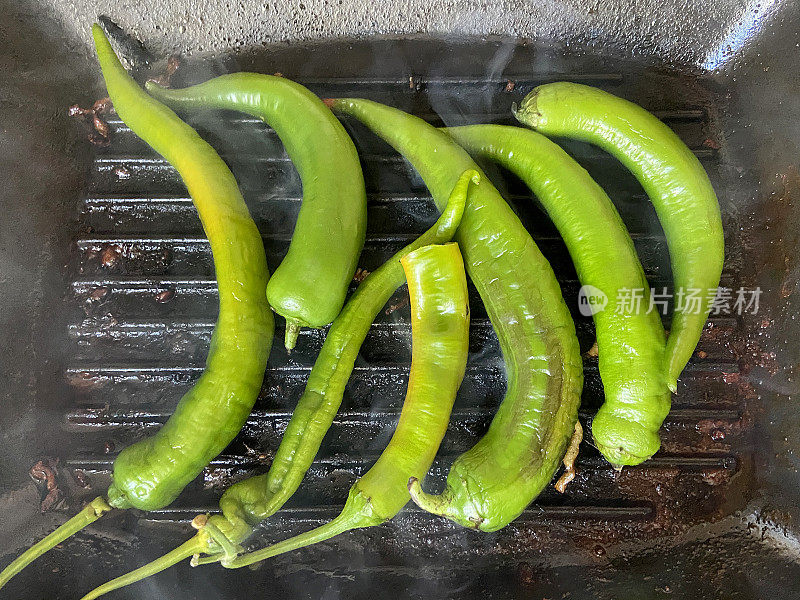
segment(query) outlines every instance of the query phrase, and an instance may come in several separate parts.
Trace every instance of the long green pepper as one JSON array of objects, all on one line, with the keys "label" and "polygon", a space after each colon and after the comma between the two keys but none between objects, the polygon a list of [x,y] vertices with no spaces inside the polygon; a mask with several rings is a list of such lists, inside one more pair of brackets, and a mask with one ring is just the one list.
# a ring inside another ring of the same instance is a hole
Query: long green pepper
[{"label": "long green pepper", "polygon": [[[614,205],[602,189],[581,166],[554,142],[531,130],[499,125],[477,125],[446,129],[447,133],[471,154],[492,159],[522,179],[540,201],[564,240],[574,263],[580,282],[589,289],[590,294],[603,294],[608,301],[605,307],[593,314],[599,355],[599,369],[606,399],[599,418],[610,409],[626,413],[630,422],[610,444],[601,435],[597,444],[604,456],[616,467],[639,464],[654,454],[660,447],[659,429],[670,408],[670,394],[663,369],[665,334],[658,312],[645,310],[633,312],[618,310],[618,299],[622,289],[645,289],[644,304],[648,299],[649,287],[632,241]],[[430,499],[417,492],[417,498],[422,502]]]},{"label": "long green pepper", "polygon": [[107,493],[107,502],[99,497],[76,516],[19,557],[0,574],[0,587],[34,559],[113,508],[151,510],[167,506],[236,435],[244,423],[260,391],[274,330],[273,316],[263,298],[269,276],[262,240],[243,200],[233,175],[214,150],[168,108],[145,93],[125,71],[99,26],[95,25],[92,30],[99,59],[110,97],[118,114],[129,127],[176,168],[187,187],[197,209],[212,250],[219,293],[219,313],[203,374],[181,400],[174,413],[158,433],[123,450],[114,462],[113,482]]},{"label": "long green pepper", "polygon": [[154,97],[176,109],[189,110],[215,108],[241,111],[264,120],[279,136],[302,181],[303,198],[288,252],[267,285],[267,298],[271,308],[286,319],[285,346],[290,350],[294,347],[300,327],[322,327],[332,322],[341,310],[364,243],[367,217],[365,185],[357,151],[342,125],[320,99],[303,86],[282,77],[250,73],[238,73],[221,76],[185,89],[166,89],[153,82],[147,82],[146,88]]},{"label": "long green pepper", "polygon": [[[457,458],[448,475],[445,495],[434,511],[463,525],[485,531],[499,530],[518,516],[553,477],[575,429],[583,378],[582,362],[574,325],[551,267],[513,211],[485,176],[469,197],[456,238],[465,259],[467,271],[480,294],[499,339],[506,366],[508,391],[487,433],[473,448]],[[411,162],[424,181],[438,206],[442,206],[455,180],[464,169],[479,169],[470,156],[447,135],[417,117],[375,102],[358,99],[335,99],[327,101],[335,111],[357,118]]]},{"label": "long green pepper", "polygon": [[[424,246],[448,242],[454,236],[462,218],[469,190],[480,182],[480,175],[475,171],[465,171],[459,178],[440,217],[432,227],[364,279],[333,323],[311,372],[303,395],[299,400],[269,471],[235,484],[226,491],[220,501],[221,514],[194,520],[199,530],[194,537],[164,556],[142,567],[106,583],[89,593],[83,600],[88,600],[153,575],[193,555],[193,564],[231,560],[240,550],[239,545],[251,535],[255,524],[269,517],[282,507],[297,489],[311,464],[342,402],[345,386],[351,374],[361,346],[375,318],[391,297],[395,290],[406,281],[400,260],[406,255]],[[205,559],[198,556],[202,553],[213,555]]]},{"label": "long green pepper", "polygon": [[[707,174],[698,159],[670,128],[642,107],[596,88],[568,82],[558,82],[537,87],[526,96],[515,115],[520,122],[548,136],[574,138],[594,144],[613,155],[636,176],[652,202],[665,233],[670,254],[676,293],[699,293],[703,299],[702,308],[695,312],[676,307],[667,341],[664,368],[670,390],[677,391],[677,381],[698,343],[713,300],[713,292],[719,284],[724,258],[724,235],[718,201]],[[609,407],[598,414],[593,429],[594,438],[611,447],[630,421],[624,409],[613,410]]]},{"label": "long green pepper", "polygon": [[427,246],[406,255],[401,260],[407,278],[411,308],[412,338],[412,361],[407,393],[397,427],[387,447],[373,466],[352,486],[342,513],[327,524],[264,549],[222,563],[225,567],[238,568],[322,541],[349,530],[378,525],[394,517],[409,501],[407,486],[409,478],[424,478],[432,463],[446,430],[456,393],[462,381],[467,360],[469,316],[466,278],[462,256],[456,243],[441,246]]}]

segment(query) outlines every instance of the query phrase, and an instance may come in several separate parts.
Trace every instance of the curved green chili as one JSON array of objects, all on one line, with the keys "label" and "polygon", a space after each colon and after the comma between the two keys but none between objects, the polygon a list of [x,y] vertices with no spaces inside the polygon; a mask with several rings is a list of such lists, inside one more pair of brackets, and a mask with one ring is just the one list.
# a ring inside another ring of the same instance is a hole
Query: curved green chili
[{"label": "curved green chili", "polygon": [[364,243],[367,213],[365,187],[359,158],[352,141],[341,124],[319,98],[301,85],[281,77],[249,73],[238,73],[222,76],[185,89],[166,89],[153,82],[145,84],[154,97],[176,109],[216,108],[241,111],[263,120],[276,131],[301,178],[303,190],[303,199],[288,252],[267,285],[267,298],[274,311],[286,318],[285,346],[290,350],[294,347],[299,328],[303,326],[319,328],[331,323],[341,310]]},{"label": "curved green chili", "polygon": [[199,214],[212,249],[219,292],[219,315],[212,339],[204,373],[180,401],[174,413],[158,433],[123,450],[114,462],[113,482],[107,493],[108,505],[101,497],[63,526],[30,549],[0,574],[0,587],[28,563],[113,507],[151,510],[167,506],[238,433],[258,396],[271,346],[274,322],[264,296],[269,275],[262,240],[239,191],[234,177],[215,151],[169,109],[145,93],[124,70],[99,26],[92,29],[99,60],[110,97],[119,116],[138,135],[175,166],[187,187]]},{"label": "curved green chili", "polygon": [[[422,506],[458,523],[486,531],[498,530],[516,518],[535,497],[534,491],[543,487],[553,476],[573,434],[581,393],[583,372],[575,328],[552,269],[520,221],[490,182],[485,177],[470,195],[456,238],[465,258],[467,270],[483,300],[499,340],[507,371],[507,393],[487,433],[476,445],[456,460],[447,476],[447,487],[437,506]],[[445,133],[407,113],[365,99],[338,99],[326,101],[334,110],[357,118],[411,162],[429,188],[437,205],[442,205],[452,184],[464,169],[478,169],[470,156]]]},{"label": "curved green chili", "polygon": [[[707,174],[697,158],[672,130],[653,115],[635,104],[598,89],[574,83],[559,82],[536,87],[523,101],[515,115],[519,121],[549,136],[574,138],[594,144],[612,154],[636,176],[652,202],[665,233],[670,254],[676,292],[702,294],[703,308],[692,313],[684,307],[676,307],[666,345],[665,368],[669,389],[677,390],[677,379],[697,346],[713,300],[712,291],[718,286],[723,265],[724,241],[719,204]],[[615,426],[603,416],[600,425],[609,429],[610,437]]]},{"label": "curved green chili", "polygon": [[[534,131],[501,125],[475,125],[445,130],[471,154],[490,158],[520,177],[538,198],[563,238],[574,263],[580,281],[595,297],[607,299],[605,307],[593,314],[599,354],[599,368],[606,400],[593,427],[596,446],[615,467],[639,464],[654,454],[660,447],[659,429],[670,408],[670,396],[663,370],[665,340],[664,330],[658,312],[648,310],[649,287],[632,241],[615,207],[602,189],[580,165],[555,143]],[[627,312],[618,302],[624,289],[644,289],[643,310]],[[614,430],[617,435],[610,437],[603,425],[609,412],[624,420]]]},{"label": "curved green chili", "polygon": [[430,467],[446,430],[455,396],[464,374],[467,359],[469,315],[466,279],[462,257],[457,244],[452,243],[442,246],[427,246],[405,256],[401,261],[407,278],[411,308],[412,338],[412,363],[406,398],[397,427],[387,447],[373,466],[353,485],[341,514],[325,525],[269,547],[222,563],[225,567],[240,568],[268,558],[322,541],[349,530],[378,525],[394,517],[409,501],[407,483],[410,477],[423,478]]},{"label": "curved green chili", "polygon": [[[406,281],[400,260],[406,255],[424,246],[446,242],[454,236],[462,217],[470,186],[479,184],[480,176],[474,169],[463,173],[454,186],[441,216],[432,227],[364,279],[333,323],[311,372],[303,395],[299,400],[269,471],[265,474],[236,483],[225,492],[220,502],[222,514],[207,518],[204,514],[194,519],[193,524],[199,531],[194,537],[166,555],[140,568],[106,583],[89,594],[89,599],[148,577],[194,555],[193,564],[231,560],[240,550],[239,546],[252,532],[252,526],[274,514],[295,492],[312,462],[341,404],[345,387],[352,371],[361,346],[374,320],[396,289]],[[206,558],[199,558],[200,553],[212,554]]]}]

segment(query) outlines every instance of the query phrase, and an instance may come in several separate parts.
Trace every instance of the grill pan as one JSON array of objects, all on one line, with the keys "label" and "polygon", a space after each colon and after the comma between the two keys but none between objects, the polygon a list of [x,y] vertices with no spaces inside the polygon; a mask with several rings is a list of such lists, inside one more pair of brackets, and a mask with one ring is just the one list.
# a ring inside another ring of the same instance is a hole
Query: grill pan
[{"label": "grill pan", "polygon": [[[361,597],[608,598],[630,597],[795,598],[800,591],[794,525],[797,500],[792,407],[793,292],[794,204],[800,176],[790,168],[790,143],[775,149],[763,123],[798,112],[796,99],[786,96],[788,106],[760,112],[751,104],[759,89],[778,75],[754,63],[726,75],[659,63],[654,57],[622,57],[492,38],[439,40],[428,37],[278,45],[186,60],[173,82],[180,86],[235,70],[279,71],[322,96],[358,96],[392,104],[439,125],[512,122],[509,107],[538,84],[565,79],[595,85],[639,103],[667,122],[702,160],[720,197],[726,234],[726,261],[721,285],[731,288],[763,286],[762,306],[756,315],[713,315],[680,384],[662,433],[663,449],[645,464],[616,473],[587,442],[581,448],[578,476],[562,496],[549,487],[516,522],[494,534],[477,534],[411,508],[375,530],[353,532],[241,573],[182,565],[143,584],[115,593],[115,598]],[[97,67],[80,52],[62,55],[57,42],[37,52],[28,43],[53,23],[10,18],[4,43],[1,87],[9,121],[2,138],[6,220],[2,226],[4,344],[0,518],[4,554],[9,558],[105,488],[116,452],[160,426],[201,371],[217,308],[210,252],[190,200],[173,169],[111,115],[111,146],[95,149],[65,113],[71,103],[89,104],[101,94]],[[291,357],[276,343],[260,398],[242,433],[168,509],[108,517],[28,568],[3,591],[16,598],[69,598],[158,555],[188,535],[192,516],[213,509],[228,484],[267,469],[326,332],[304,330]],[[410,324],[401,288],[371,330],[346,391],[342,408],[302,486],[287,506],[258,530],[259,544],[283,539],[335,517],[352,482],[370,467],[392,433],[404,395],[410,361]],[[300,197],[299,179],[273,131],[255,119],[219,112],[185,116],[230,164],[263,237],[272,270],[288,247]],[[360,267],[371,270],[428,227],[437,215],[424,184],[405,161],[357,123],[344,121],[361,154],[368,191],[369,221]],[[496,337],[473,287],[469,362],[452,421],[430,477],[430,487],[440,485],[453,459],[483,435],[504,391],[505,375]],[[608,192],[630,231],[652,287],[671,289],[669,258],[656,216],[636,180],[618,162],[587,144],[562,143]],[[553,266],[575,318],[587,376],[580,415],[585,427],[602,401],[591,319],[577,313],[577,279],[565,248],[543,211],[517,179],[486,164],[486,168]],[[52,467],[58,492],[53,506],[40,512],[47,490],[25,473],[40,459]],[[780,40],[770,41],[774,69],[781,70]]]}]

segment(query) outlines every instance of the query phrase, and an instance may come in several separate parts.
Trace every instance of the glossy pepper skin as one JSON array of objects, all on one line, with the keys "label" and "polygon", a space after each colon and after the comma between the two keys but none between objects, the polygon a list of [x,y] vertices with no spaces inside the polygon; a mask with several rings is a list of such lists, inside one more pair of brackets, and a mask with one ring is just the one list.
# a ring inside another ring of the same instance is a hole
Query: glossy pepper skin
[{"label": "glossy pepper skin", "polygon": [[322,541],[349,530],[378,525],[394,517],[409,501],[407,483],[409,478],[423,478],[431,466],[447,427],[454,400],[465,371],[468,349],[469,310],[463,260],[456,243],[446,245],[426,246],[404,256],[401,260],[408,284],[411,308],[412,340],[412,361],[407,393],[397,427],[387,447],[370,470],[352,486],[346,503],[340,515],[325,525],[269,547],[237,558],[231,562],[223,561],[224,566],[239,568],[277,555]]},{"label": "glossy pepper skin", "polygon": [[[607,405],[614,410],[625,411],[629,423],[614,441],[605,438],[596,440],[597,447],[615,467],[639,464],[654,454],[660,447],[659,429],[670,408],[670,395],[664,371],[665,334],[658,312],[618,310],[617,301],[623,289],[643,289],[649,293],[649,287],[632,241],[615,207],[602,189],[580,165],[555,143],[534,131],[501,125],[477,125],[446,129],[447,133],[471,154],[493,160],[519,177],[538,198],[566,243],[582,285],[590,285],[604,294],[609,302],[603,310],[594,314],[601,376]],[[647,293],[642,304],[647,307]],[[609,409],[601,407],[601,415]]]},{"label": "glossy pepper skin", "polygon": [[[695,155],[668,126],[638,105],[593,87],[567,82],[558,82],[537,87],[524,99],[515,115],[520,122],[546,135],[578,139],[598,146],[613,155],[637,177],[653,204],[665,233],[671,259],[675,290],[699,290],[705,302],[702,310],[694,312],[675,310],[667,341],[664,367],[669,388],[675,392],[680,374],[697,346],[713,300],[707,293],[719,285],[724,256],[724,237],[718,200],[706,172]],[[612,411],[610,407],[595,418],[594,436],[608,437],[607,442],[613,445],[619,427],[624,429],[628,420],[621,411]]]},{"label": "glossy pepper skin", "polygon": [[173,501],[187,484],[197,477],[205,466],[231,442],[244,423],[260,391],[274,330],[273,315],[263,300],[269,275],[262,240],[238,189],[234,176],[212,148],[168,108],[145,93],[124,70],[100,27],[96,25],[92,29],[99,60],[110,97],[117,113],[130,128],[175,167],[186,185],[196,207],[212,249],[220,300],[219,313],[203,374],[181,400],[172,416],[156,434],[124,449],[114,462],[113,482],[107,493],[108,504],[103,498],[96,499],[77,515],[23,554],[0,574],[0,587],[35,558],[97,519],[112,508],[152,510],[164,507]]},{"label": "glossy pepper skin", "polygon": [[[459,178],[440,217],[432,227],[364,279],[331,326],[311,373],[304,393],[297,405],[269,471],[265,474],[236,483],[227,490],[220,501],[221,514],[194,519],[199,531],[194,537],[159,559],[104,584],[86,595],[83,600],[88,600],[151,576],[189,557],[194,564],[232,560],[241,549],[239,545],[252,533],[252,526],[274,514],[295,492],[316,455],[342,401],[344,390],[363,342],[375,318],[397,288],[406,281],[400,261],[404,256],[424,246],[448,242],[455,234],[462,217],[469,189],[481,180],[477,171],[466,171]],[[200,559],[199,554],[212,554]]]},{"label": "glossy pepper skin", "polygon": [[250,73],[237,73],[221,76],[195,86],[182,89],[166,89],[153,82],[146,83],[147,90],[159,100],[178,110],[193,110],[205,108],[236,110],[262,119],[276,131],[301,178],[303,198],[288,252],[267,285],[267,299],[274,311],[286,318],[286,348],[294,348],[299,327],[322,327],[332,322],[341,310],[364,243],[367,215],[365,186],[359,158],[352,141],[341,124],[319,98],[301,85],[282,77]]},{"label": "glossy pepper skin", "polygon": [[[582,362],[572,320],[551,267],[513,211],[485,177],[470,193],[456,239],[464,256],[467,272],[480,294],[499,339],[507,371],[507,393],[485,437],[455,461],[448,476],[444,500],[433,511],[463,525],[486,531],[499,530],[518,516],[532,500],[530,479],[550,479],[555,471],[542,470],[541,459],[559,463],[573,434],[583,381]],[[447,135],[418,118],[390,107],[362,99],[336,99],[328,101],[336,112],[356,117],[410,161],[428,187],[437,205],[442,206],[454,181],[466,169],[479,169],[470,156]]]}]

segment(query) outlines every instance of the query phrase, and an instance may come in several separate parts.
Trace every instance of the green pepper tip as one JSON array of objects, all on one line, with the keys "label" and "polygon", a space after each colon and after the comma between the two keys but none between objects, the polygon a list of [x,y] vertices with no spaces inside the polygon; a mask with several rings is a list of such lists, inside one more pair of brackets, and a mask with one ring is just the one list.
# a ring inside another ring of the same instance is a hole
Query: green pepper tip
[{"label": "green pepper tip", "polygon": [[676,393],[677,391],[677,379],[671,378],[673,379],[668,380],[667,382],[667,386],[671,393]]},{"label": "green pepper tip", "polygon": [[481,180],[481,176],[479,172],[473,169],[468,171],[467,172],[471,182],[475,185],[479,184]]},{"label": "green pepper tip", "polygon": [[419,479],[415,477],[410,477],[408,483],[408,488],[412,501],[419,507],[428,512],[441,516],[445,516],[445,502],[441,496],[427,494],[422,488]]},{"label": "green pepper tip", "polygon": [[301,325],[300,321],[296,319],[286,318],[285,343],[285,348],[290,353],[295,348]]}]

